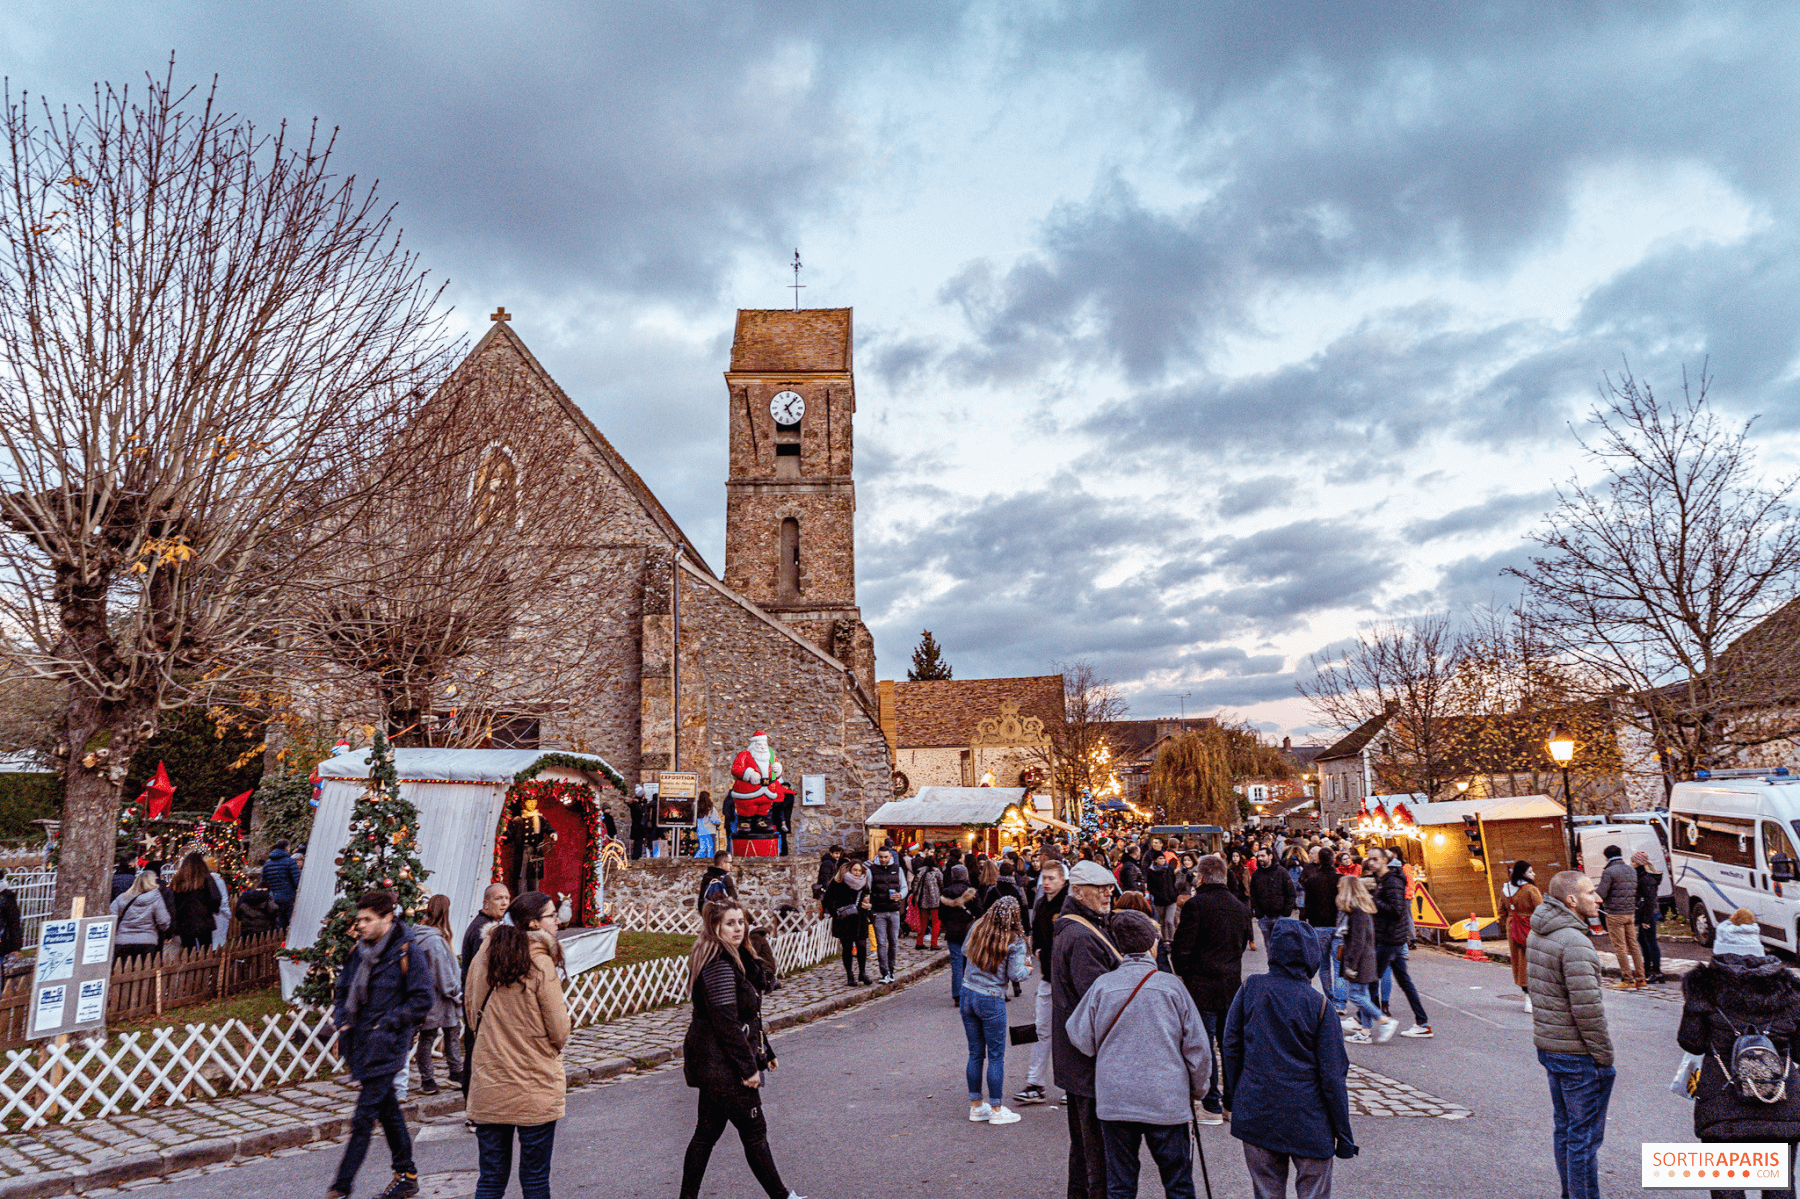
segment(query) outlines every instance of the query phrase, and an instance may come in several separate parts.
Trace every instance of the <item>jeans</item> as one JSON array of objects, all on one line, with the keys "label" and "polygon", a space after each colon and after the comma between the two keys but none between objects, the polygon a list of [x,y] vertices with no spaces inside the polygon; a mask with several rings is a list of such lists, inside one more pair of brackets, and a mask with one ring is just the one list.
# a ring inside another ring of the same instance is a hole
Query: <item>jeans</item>
[{"label": "jeans", "polygon": [[1657,925],[1653,923],[1647,925],[1639,923],[1637,927],[1637,938],[1642,954],[1647,976],[1661,974],[1661,962],[1660,947],[1657,937]]},{"label": "jeans", "polygon": [[290,925],[295,899],[291,897],[285,900],[279,899],[273,899],[277,908],[279,926],[285,928]]},{"label": "jeans", "polygon": [[1216,1113],[1230,1108],[1229,1097],[1223,1091],[1222,1049],[1219,1038],[1220,1031],[1225,1021],[1226,1013],[1202,1010],[1200,1014],[1204,1028],[1208,1036],[1212,1063],[1212,1072],[1207,1093],[1202,1100],[1202,1104],[1207,1110]]},{"label": "jeans", "polygon": [[959,1005],[969,1050],[969,1057],[965,1073],[969,1100],[980,1102],[982,1066],[985,1056],[988,1091],[991,1102],[997,1106],[1004,1101],[1004,1058],[1007,1036],[1006,1003],[1004,997],[984,995],[965,990]]},{"label": "jeans", "polygon": [[938,916],[938,908],[919,908],[920,923],[915,945],[922,948],[928,931],[933,949],[937,949],[941,928]]},{"label": "jeans", "polygon": [[1411,1007],[1415,1023],[1419,1025],[1428,1025],[1428,1019],[1417,989],[1412,980],[1408,969],[1405,945],[1391,946],[1377,945],[1376,950],[1378,972],[1384,973],[1391,969],[1395,979],[1402,989]]},{"label": "jeans", "polygon": [[1053,1009],[1051,988],[1047,979],[1040,978],[1036,983],[1035,1004],[1035,1023],[1037,1039],[1032,1045],[1026,1085],[1044,1087],[1048,1083],[1051,1061],[1051,1046]]},{"label": "jeans", "polygon": [[[866,982],[867,970],[867,941],[860,937],[855,939],[840,939],[843,963],[848,981],[854,982],[858,972]],[[855,970],[853,973],[852,962],[854,957]]]},{"label": "jeans", "polygon": [[1166,905],[1154,904],[1152,916],[1159,926],[1163,940],[1172,943],[1181,908],[1177,904],[1171,903]]},{"label": "jeans", "polygon": [[556,1121],[536,1125],[476,1124],[479,1164],[479,1177],[473,1199],[502,1199],[512,1172],[513,1138],[516,1130],[520,1149],[519,1180],[522,1199],[550,1199],[549,1179],[556,1128]]},{"label": "jeans", "polygon": [[1070,1140],[1067,1191],[1068,1199],[1107,1199],[1106,1167],[1106,1152],[1101,1123],[1097,1117],[1095,1098],[1064,1093]]},{"label": "jeans", "polygon": [[702,1089],[699,1094],[697,1127],[685,1153],[680,1199],[697,1199],[710,1153],[728,1122],[737,1128],[752,1173],[770,1199],[786,1199],[789,1192],[781,1180],[768,1145],[766,1120],[759,1100],[753,1090],[744,1087],[746,1097],[718,1097]]},{"label": "jeans", "polygon": [[418,1033],[417,1046],[414,1057],[419,1070],[422,1086],[434,1084],[433,1053],[438,1035],[442,1034],[446,1070],[452,1081],[459,1081],[465,1067],[462,1058],[462,1039],[460,1027],[452,1026],[444,1028],[421,1028]]},{"label": "jeans", "polygon": [[1591,1057],[1581,1054],[1552,1054],[1539,1049],[1536,1056],[1547,1071],[1554,1114],[1553,1150],[1564,1195],[1571,1199],[1598,1199],[1599,1193],[1597,1154],[1603,1141],[1607,1108],[1615,1078],[1615,1068],[1597,1066]]},{"label": "jeans", "polygon": [[1296,1199],[1330,1199],[1334,1158],[1315,1159],[1299,1157],[1262,1148],[1245,1141],[1243,1147],[1247,1169],[1250,1174],[1254,1199],[1286,1199],[1286,1182],[1290,1164],[1294,1172],[1294,1192]]},{"label": "jeans", "polygon": [[952,941],[948,946],[950,965],[952,1000],[960,1005],[962,993],[962,982],[965,969],[964,945]]},{"label": "jeans", "polygon": [[1166,1199],[1195,1199],[1188,1125],[1159,1125],[1131,1122],[1102,1120],[1101,1127],[1106,1157],[1106,1199],[1136,1199],[1138,1189],[1140,1140],[1146,1142],[1158,1170]]},{"label": "jeans", "polygon": [[881,976],[891,976],[894,970],[900,930],[900,912],[877,912],[873,914],[873,922],[876,939],[879,972]]},{"label": "jeans", "polygon": [[1618,968],[1621,982],[1643,981],[1646,975],[1644,959],[1635,932],[1635,916],[1631,914],[1621,914],[1605,913],[1604,919],[1618,962]]},{"label": "jeans", "polygon": [[1256,921],[1260,935],[1260,943],[1265,952],[1269,950],[1272,927],[1279,917],[1267,917],[1257,916]]},{"label": "jeans", "polygon": [[1380,1008],[1370,995],[1371,985],[1364,983],[1346,983],[1347,997],[1346,1002],[1356,1007],[1362,1027],[1366,1029],[1372,1028],[1383,1017]]},{"label": "jeans", "polygon": [[379,1121],[386,1137],[395,1173],[415,1173],[411,1140],[390,1075],[362,1081],[351,1123],[349,1134],[332,1188],[347,1194],[352,1192],[355,1179],[369,1148],[374,1124]]},{"label": "jeans", "polygon": [[1335,1006],[1342,1008],[1348,1000],[1345,981],[1341,976],[1335,954],[1338,942],[1336,926],[1325,927],[1311,926],[1322,948],[1324,965],[1318,975],[1323,993],[1332,999]]}]

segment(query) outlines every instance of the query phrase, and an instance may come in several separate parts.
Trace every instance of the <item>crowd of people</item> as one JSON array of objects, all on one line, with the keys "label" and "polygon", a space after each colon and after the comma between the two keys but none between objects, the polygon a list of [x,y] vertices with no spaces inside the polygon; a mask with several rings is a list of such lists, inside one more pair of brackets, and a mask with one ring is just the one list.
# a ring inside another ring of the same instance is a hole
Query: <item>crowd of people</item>
[{"label": "crowd of people", "polygon": [[262,935],[289,926],[304,861],[290,853],[288,843],[283,839],[249,872],[245,886],[235,895],[215,860],[194,849],[182,856],[170,872],[163,861],[120,858],[112,880],[110,910],[117,920],[114,936],[114,961],[130,961],[152,956],[173,943],[185,949],[222,947],[233,932],[240,938]]}]

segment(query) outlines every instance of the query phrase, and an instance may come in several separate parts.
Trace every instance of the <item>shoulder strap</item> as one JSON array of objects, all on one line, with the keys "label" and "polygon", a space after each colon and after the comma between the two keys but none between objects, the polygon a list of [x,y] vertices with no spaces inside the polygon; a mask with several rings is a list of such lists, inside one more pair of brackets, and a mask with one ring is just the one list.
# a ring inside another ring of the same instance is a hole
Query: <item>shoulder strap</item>
[{"label": "shoulder strap", "polygon": [[1092,923],[1083,917],[1073,914],[1059,914],[1055,919],[1072,921],[1087,929],[1096,936],[1112,955],[1116,963],[1123,961],[1123,956],[1106,936],[1099,931]]},{"label": "shoulder strap", "polygon": [[1096,1045],[1096,1056],[1120,1018],[1143,987],[1157,972],[1154,967],[1144,976],[1133,990],[1126,1001],[1112,1019]]}]

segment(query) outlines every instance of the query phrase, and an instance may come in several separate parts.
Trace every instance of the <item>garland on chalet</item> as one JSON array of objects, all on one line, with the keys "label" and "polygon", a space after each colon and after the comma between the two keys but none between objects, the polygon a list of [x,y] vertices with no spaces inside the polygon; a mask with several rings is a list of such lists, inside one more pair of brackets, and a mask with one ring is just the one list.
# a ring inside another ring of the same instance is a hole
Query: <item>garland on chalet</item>
[{"label": "garland on chalet", "polygon": [[[505,846],[509,827],[521,815],[526,800],[535,799],[540,812],[554,805],[572,806],[582,816],[587,834],[587,843],[583,857],[579,893],[571,904],[577,920],[591,916],[595,890],[601,877],[601,857],[606,838],[597,798],[585,784],[561,780],[527,780],[514,783],[509,790],[495,829],[493,848],[492,882],[506,883]],[[591,769],[591,760],[578,768]]]}]

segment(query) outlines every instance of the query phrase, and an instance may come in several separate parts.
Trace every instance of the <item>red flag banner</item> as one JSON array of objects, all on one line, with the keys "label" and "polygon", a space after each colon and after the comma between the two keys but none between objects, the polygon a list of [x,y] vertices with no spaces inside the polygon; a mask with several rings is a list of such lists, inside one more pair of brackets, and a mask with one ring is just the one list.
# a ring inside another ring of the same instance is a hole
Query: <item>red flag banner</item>
[{"label": "red flag banner", "polygon": [[252,793],[248,790],[229,800],[221,802],[210,818],[215,821],[234,820],[240,819],[245,805]]},{"label": "red flag banner", "polygon": [[158,819],[170,810],[174,793],[176,789],[169,779],[164,763],[159,761],[156,773],[139,798],[146,807],[146,815],[148,819]]}]

